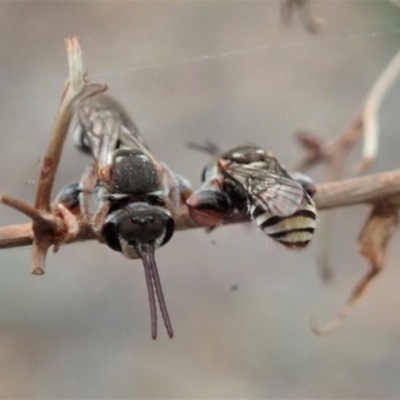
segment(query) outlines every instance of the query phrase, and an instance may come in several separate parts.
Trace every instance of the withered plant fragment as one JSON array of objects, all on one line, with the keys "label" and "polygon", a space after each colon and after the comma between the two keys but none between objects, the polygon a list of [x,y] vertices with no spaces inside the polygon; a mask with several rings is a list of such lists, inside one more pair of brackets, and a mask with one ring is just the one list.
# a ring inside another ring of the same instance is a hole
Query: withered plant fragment
[{"label": "withered plant fragment", "polygon": [[398,199],[396,200],[384,200],[374,203],[370,214],[360,234],[358,241],[359,252],[369,261],[370,267],[368,272],[356,286],[351,295],[347,303],[330,323],[321,328],[313,324],[312,328],[313,332],[319,335],[325,335],[330,333],[342,324],[352,308],[365,292],[367,288],[377,276],[383,268],[387,245],[399,220],[399,207],[400,203]]},{"label": "withered plant fragment", "polygon": [[[327,178],[328,181],[335,181],[341,179],[347,156],[353,147],[359,140],[362,136],[362,114],[359,110],[354,116],[349,125],[341,135],[329,143],[325,143],[312,132],[302,131],[297,132],[295,136],[299,144],[305,151],[306,155],[297,168],[300,171],[304,171],[320,163],[324,163],[328,165]],[[320,239],[317,259],[319,268],[320,276],[323,282],[327,283],[333,279],[333,269],[331,265],[331,261],[333,222],[333,211],[329,211],[322,220],[319,229],[319,235]]]}]

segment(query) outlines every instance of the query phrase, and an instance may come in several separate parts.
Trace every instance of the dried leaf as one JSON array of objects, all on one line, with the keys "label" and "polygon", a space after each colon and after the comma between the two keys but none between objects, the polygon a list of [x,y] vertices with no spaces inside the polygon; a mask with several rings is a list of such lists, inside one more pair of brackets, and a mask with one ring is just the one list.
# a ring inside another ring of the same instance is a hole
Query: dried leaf
[{"label": "dried leaf", "polygon": [[330,323],[320,328],[313,323],[311,327],[314,333],[321,335],[328,334],[341,325],[349,313],[351,309],[362,296],[368,287],[383,268],[387,245],[398,223],[399,217],[398,213],[399,209],[399,205],[398,201],[383,200],[374,204],[371,212],[360,234],[358,241],[359,252],[370,262],[370,267],[368,272],[356,286],[351,295],[347,303]]}]

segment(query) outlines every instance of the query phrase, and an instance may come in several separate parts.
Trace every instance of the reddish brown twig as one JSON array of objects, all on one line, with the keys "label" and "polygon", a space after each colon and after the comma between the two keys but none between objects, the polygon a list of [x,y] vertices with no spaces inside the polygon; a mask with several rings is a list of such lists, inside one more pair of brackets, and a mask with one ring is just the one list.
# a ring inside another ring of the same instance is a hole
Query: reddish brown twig
[{"label": "reddish brown twig", "polygon": [[302,161],[298,164],[295,170],[301,171],[305,171],[318,164],[323,163],[328,165],[328,181],[340,179],[344,167],[344,163],[349,153],[355,144],[362,136],[362,129],[363,125],[362,118],[362,111],[358,110],[348,126],[341,135],[329,143],[325,143],[314,134],[307,131],[298,131],[295,136],[300,146],[302,147],[306,154]]},{"label": "reddish brown twig", "polygon": [[[349,126],[337,139],[332,142],[325,144],[313,134],[306,132],[296,134],[300,144],[306,152],[306,156],[298,167],[303,171],[319,163],[325,163],[328,167],[327,180],[337,180],[341,178],[345,162],[350,151],[356,142],[363,138],[364,142],[362,157],[356,168],[359,173],[365,173],[375,160],[378,150],[379,126],[378,115],[383,99],[400,72],[400,50],[379,76],[368,94],[364,103],[356,114]],[[333,222],[333,213],[328,213],[322,221],[320,228],[321,247],[319,251],[318,260],[323,281],[328,281],[332,276],[332,269],[330,265],[331,241]],[[294,3],[298,0],[287,0]]]},{"label": "reddish brown twig", "polygon": [[[33,244],[32,252],[33,274],[43,274],[47,250],[53,244],[56,251],[61,243],[96,238],[92,228],[82,220],[77,219],[66,209],[59,205],[53,208],[50,203],[52,188],[66,135],[76,106],[80,100],[105,90],[105,85],[87,84],[83,71],[79,43],[77,37],[67,38],[67,45],[70,68],[70,78],[67,83],[55,124],[44,158],[34,207],[6,195],[0,196],[0,202],[18,210],[32,219],[33,223],[0,228],[0,248],[8,248]],[[347,304],[332,323],[321,329],[314,327],[314,332],[327,333],[342,322],[351,307],[360,297],[367,286],[382,268],[386,246],[396,225],[400,194],[400,169],[389,172],[317,185],[317,193],[314,198],[318,209],[323,210],[363,203],[373,203],[373,211],[362,231],[359,243],[361,253],[371,261],[371,270],[356,288]],[[301,144],[308,150],[308,158],[303,162],[302,170],[319,162],[327,162],[331,165],[330,178],[334,179],[340,177],[346,156],[359,137],[363,126],[361,113],[357,113],[349,127],[343,135],[327,146],[312,135],[300,135]],[[177,230],[190,229],[198,226],[190,219],[186,206],[182,206],[176,221]],[[241,222],[237,220],[230,222]]]},{"label": "reddish brown twig", "polygon": [[32,230],[29,234],[33,241],[32,256],[32,274],[43,275],[46,255],[48,249],[53,243],[56,250],[62,242],[66,240],[74,229],[71,225],[72,218],[68,218],[66,210],[51,210],[51,195],[54,181],[58,168],[64,143],[74,111],[78,103],[83,99],[106,90],[106,86],[98,84],[88,84],[84,74],[79,40],[75,35],[66,39],[66,44],[69,68],[69,78],[66,84],[49,142],[43,158],[34,207],[23,202],[6,195],[0,196],[0,202],[16,209],[23,213],[33,220]]},{"label": "reddish brown twig", "polygon": [[371,212],[359,236],[359,251],[370,263],[370,267],[366,274],[356,286],[353,291],[347,303],[339,312],[333,320],[321,328],[314,322],[312,325],[313,332],[319,335],[325,335],[331,333],[343,323],[352,308],[358,301],[366,291],[367,288],[383,269],[387,245],[393,234],[395,228],[398,224],[399,216],[399,199],[394,200],[382,200],[373,204]]},{"label": "reddish brown twig", "polygon": [[[308,132],[298,132],[296,136],[298,141],[302,148],[306,151],[306,155],[296,169],[303,171],[320,163],[324,163],[328,165],[327,181],[334,181],[339,180],[342,176],[345,162],[349,153],[355,144],[362,136],[362,112],[358,111],[353,118],[346,130],[337,138],[331,142],[326,144],[321,141],[317,136]],[[318,257],[318,262],[322,279],[326,282],[330,280],[333,275],[330,263],[331,235],[333,223],[333,213],[329,211],[320,224],[320,245]]]},{"label": "reddish brown twig", "polygon": [[[366,203],[372,203],[384,199],[390,199],[400,196],[400,169],[392,171],[360,177],[350,179],[336,182],[332,182],[316,185],[317,192],[314,198],[319,211],[328,210],[336,208]],[[0,248],[8,248],[24,246],[32,243],[32,233],[31,224],[21,224],[19,225],[13,225],[0,228]],[[182,230],[191,229],[200,227],[191,220],[186,207],[182,206],[176,222],[176,230]],[[95,236],[90,226],[79,220],[79,231],[76,237],[67,240],[67,243],[85,240],[94,239]]]}]

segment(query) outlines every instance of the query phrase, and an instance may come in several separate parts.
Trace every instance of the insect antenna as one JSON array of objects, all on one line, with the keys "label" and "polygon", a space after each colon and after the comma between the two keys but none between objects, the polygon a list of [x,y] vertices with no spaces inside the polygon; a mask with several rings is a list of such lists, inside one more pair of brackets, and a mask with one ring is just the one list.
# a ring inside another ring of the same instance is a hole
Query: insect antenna
[{"label": "insect antenna", "polygon": [[174,334],[165,301],[162,289],[160,277],[159,276],[154,253],[154,248],[151,248],[149,253],[150,269],[152,275],[153,281],[155,287],[156,293],[162,316],[168,334],[171,339]]},{"label": "insect antenna", "polygon": [[[153,274],[151,266],[151,261],[148,260],[145,253],[140,246],[136,246],[135,248],[137,252],[140,256],[143,262],[148,292],[150,308],[151,320],[151,335],[154,341],[157,336],[157,316],[155,298],[153,282],[152,277]],[[154,259],[154,254],[152,253]],[[158,292],[157,295],[158,297]]]},{"label": "insect antenna", "polygon": [[204,144],[197,143],[193,142],[189,142],[187,143],[187,147],[193,150],[199,151],[208,154],[212,156],[215,156],[221,152],[220,148],[217,144],[210,140],[206,140]]}]

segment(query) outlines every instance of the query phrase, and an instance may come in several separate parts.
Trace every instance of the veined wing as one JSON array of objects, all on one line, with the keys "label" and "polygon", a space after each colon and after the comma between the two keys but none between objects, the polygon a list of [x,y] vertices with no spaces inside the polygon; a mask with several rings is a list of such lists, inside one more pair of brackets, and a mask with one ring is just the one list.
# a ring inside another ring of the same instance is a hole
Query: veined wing
[{"label": "veined wing", "polygon": [[153,158],[149,152],[146,144],[140,134],[137,128],[122,105],[113,98],[104,94],[100,94],[89,98],[83,101],[77,110],[78,124],[81,146],[89,150],[95,159],[99,168],[104,168],[112,163],[112,154],[118,148],[137,148]]},{"label": "veined wing", "polygon": [[292,179],[290,175],[288,173],[280,164],[277,160],[276,158],[271,155],[267,155],[264,160],[265,166],[266,167],[262,168],[267,170],[273,174],[284,177],[290,179]]},{"label": "veined wing", "polygon": [[[226,168],[225,172],[244,189],[252,201],[273,215],[284,217],[292,215],[299,209],[304,197],[304,189],[299,183],[290,178],[277,162],[273,165],[279,167],[272,173],[270,169],[264,168],[255,168],[245,164],[231,164]],[[284,174],[274,172],[282,170]]]}]

